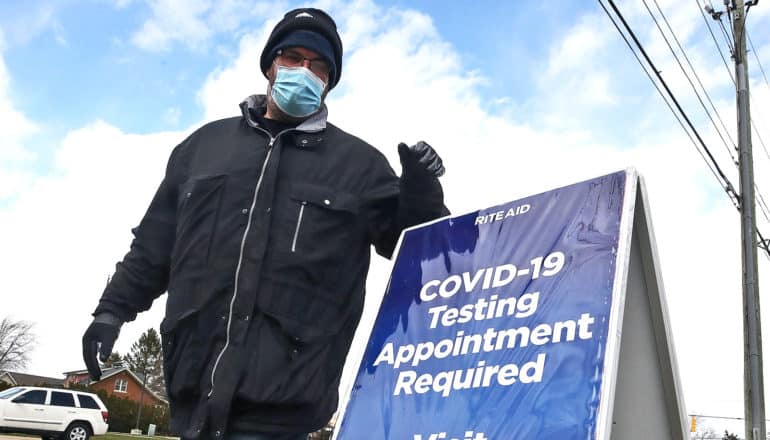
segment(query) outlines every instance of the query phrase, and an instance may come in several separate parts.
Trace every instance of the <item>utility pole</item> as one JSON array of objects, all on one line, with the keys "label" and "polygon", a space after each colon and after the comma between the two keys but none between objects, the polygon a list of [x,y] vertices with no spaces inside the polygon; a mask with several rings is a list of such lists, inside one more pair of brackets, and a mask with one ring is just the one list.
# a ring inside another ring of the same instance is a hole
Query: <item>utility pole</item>
[{"label": "utility pole", "polygon": [[735,72],[736,81],[739,163],[741,203],[741,220],[743,283],[744,355],[745,421],[745,439],[750,440],[765,440],[766,436],[760,311],[757,260],[757,233],[756,229],[753,166],[750,125],[749,87],[745,28],[747,8],[756,4],[756,0],[752,0],[747,3],[743,0],[734,0],[732,7]]}]

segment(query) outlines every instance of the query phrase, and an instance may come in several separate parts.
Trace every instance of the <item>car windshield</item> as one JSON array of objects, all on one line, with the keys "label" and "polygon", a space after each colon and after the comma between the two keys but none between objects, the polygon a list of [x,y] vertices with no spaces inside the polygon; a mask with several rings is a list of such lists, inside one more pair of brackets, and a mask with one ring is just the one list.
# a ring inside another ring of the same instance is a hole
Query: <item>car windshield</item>
[{"label": "car windshield", "polygon": [[7,399],[16,395],[26,390],[25,388],[11,388],[0,392],[0,399]]}]

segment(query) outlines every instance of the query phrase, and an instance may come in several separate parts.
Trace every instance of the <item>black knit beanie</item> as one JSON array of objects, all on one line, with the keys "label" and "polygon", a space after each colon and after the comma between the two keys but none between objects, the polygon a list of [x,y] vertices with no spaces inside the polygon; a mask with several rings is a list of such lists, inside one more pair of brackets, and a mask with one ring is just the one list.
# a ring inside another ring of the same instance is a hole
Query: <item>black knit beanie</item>
[{"label": "black knit beanie", "polygon": [[276,55],[278,48],[287,47],[281,43],[293,32],[299,30],[311,31],[324,37],[331,46],[334,58],[330,60],[333,68],[330,74],[328,86],[330,90],[335,87],[341,77],[343,48],[335,23],[329,15],[320,9],[312,8],[298,8],[286,13],[284,17],[273,29],[261,54],[260,66],[263,73],[267,78],[267,73]]}]

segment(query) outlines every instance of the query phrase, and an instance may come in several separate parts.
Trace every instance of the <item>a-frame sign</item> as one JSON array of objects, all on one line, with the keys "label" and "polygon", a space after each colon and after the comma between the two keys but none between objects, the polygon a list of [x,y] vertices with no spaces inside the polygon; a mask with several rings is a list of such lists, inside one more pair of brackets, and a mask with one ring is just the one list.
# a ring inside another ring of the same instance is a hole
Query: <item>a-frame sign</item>
[{"label": "a-frame sign", "polygon": [[688,437],[684,407],[645,190],[641,179],[634,170],[626,170],[464,215],[446,218],[404,231],[397,250],[391,277],[352,388],[343,399],[335,436],[339,440],[422,440],[663,439],[684,440]]}]

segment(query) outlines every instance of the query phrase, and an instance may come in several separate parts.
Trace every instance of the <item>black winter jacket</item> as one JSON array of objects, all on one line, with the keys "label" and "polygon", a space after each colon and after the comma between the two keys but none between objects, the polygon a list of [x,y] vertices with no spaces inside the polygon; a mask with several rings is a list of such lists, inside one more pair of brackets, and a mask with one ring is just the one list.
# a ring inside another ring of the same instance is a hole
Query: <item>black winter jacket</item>
[{"label": "black winter jacket", "polygon": [[151,306],[153,300],[167,290],[166,316],[161,325],[165,377],[171,408],[171,426],[185,438],[221,438],[226,430],[280,432],[310,432],[323,427],[335,410],[342,367],[362,311],[371,244],[381,254],[389,258],[402,228],[448,214],[437,178],[398,179],[381,152],[326,121],[326,108],[296,128],[273,137],[258,124],[255,112],[265,112],[265,96],[252,96],[241,104],[243,116],[216,121],[201,127],[172,151],[165,177],[139,226],[132,231],[136,237],[106,289],[94,314],[109,313],[127,322]]}]

